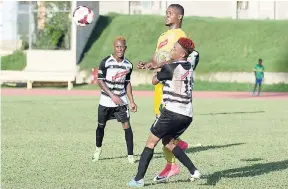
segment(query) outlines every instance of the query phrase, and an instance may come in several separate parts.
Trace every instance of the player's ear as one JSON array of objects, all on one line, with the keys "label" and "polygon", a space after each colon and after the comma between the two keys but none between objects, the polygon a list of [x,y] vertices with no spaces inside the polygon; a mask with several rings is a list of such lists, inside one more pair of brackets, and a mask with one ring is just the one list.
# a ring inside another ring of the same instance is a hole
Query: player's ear
[{"label": "player's ear", "polygon": [[183,15],[178,15],[178,19],[181,20],[183,19]]},{"label": "player's ear", "polygon": [[187,54],[184,52],[181,53],[181,58],[183,58],[187,57]]}]

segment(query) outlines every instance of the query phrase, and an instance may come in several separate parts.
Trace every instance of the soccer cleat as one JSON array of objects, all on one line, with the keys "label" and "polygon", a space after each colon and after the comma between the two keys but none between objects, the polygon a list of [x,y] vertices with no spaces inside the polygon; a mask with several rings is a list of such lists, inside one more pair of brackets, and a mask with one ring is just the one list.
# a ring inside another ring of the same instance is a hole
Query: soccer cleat
[{"label": "soccer cleat", "polygon": [[192,182],[198,179],[200,179],[201,175],[201,173],[197,170],[195,170],[194,174],[190,176],[190,181]]},{"label": "soccer cleat", "polygon": [[95,162],[99,160],[102,150],[100,146],[100,148],[96,147],[96,149],[94,153],[92,158],[92,162]]},{"label": "soccer cleat", "polygon": [[164,169],[160,174],[155,177],[154,178],[153,180],[157,182],[163,182],[167,181],[170,177],[178,175],[180,173],[180,169],[178,165],[175,163],[171,164],[167,163]]},{"label": "soccer cleat", "polygon": [[127,183],[127,186],[132,187],[144,187],[144,180],[142,179],[138,181],[135,181],[134,179]]},{"label": "soccer cleat", "polygon": [[128,162],[132,164],[135,163],[135,160],[133,155],[128,155]]},{"label": "soccer cleat", "polygon": [[188,143],[184,142],[186,141],[180,140],[177,145],[178,146],[184,151],[188,148]]}]

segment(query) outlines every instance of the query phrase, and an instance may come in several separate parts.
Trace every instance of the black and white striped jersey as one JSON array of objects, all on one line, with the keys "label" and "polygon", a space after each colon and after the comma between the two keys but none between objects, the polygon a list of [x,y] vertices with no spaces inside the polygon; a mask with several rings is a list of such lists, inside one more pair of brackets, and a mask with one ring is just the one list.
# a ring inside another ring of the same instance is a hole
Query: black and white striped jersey
[{"label": "black and white striped jersey", "polygon": [[199,57],[199,52],[195,50],[189,55],[189,57],[187,59],[188,62],[190,62],[193,68],[194,73],[193,74],[192,88],[194,88],[194,85],[195,81],[194,83],[195,71],[197,66],[199,62],[200,56]]},{"label": "black and white striped jersey", "polygon": [[164,84],[163,91],[163,102],[167,110],[183,115],[190,117],[193,117],[192,96],[192,86],[193,72],[193,68],[190,62],[186,61],[178,61],[173,63],[164,65],[159,73],[158,71],[156,78]]},{"label": "black and white striped jersey", "polygon": [[199,61],[200,57],[199,56],[199,52],[195,50],[189,55],[189,58],[188,56],[187,61],[191,63],[194,71],[195,71]]},{"label": "black and white striped jersey", "polygon": [[[128,104],[127,99],[125,84],[125,83],[130,82],[130,79],[133,68],[133,66],[131,62],[125,58],[121,63],[117,62],[113,55],[109,55],[111,56],[108,56],[102,60],[99,66],[98,73],[98,80],[103,80],[111,91],[112,92],[120,97],[124,103],[124,104]],[[114,103],[108,94],[106,94],[102,89],[101,91],[101,95],[99,104],[106,107],[117,107],[118,105]]]}]

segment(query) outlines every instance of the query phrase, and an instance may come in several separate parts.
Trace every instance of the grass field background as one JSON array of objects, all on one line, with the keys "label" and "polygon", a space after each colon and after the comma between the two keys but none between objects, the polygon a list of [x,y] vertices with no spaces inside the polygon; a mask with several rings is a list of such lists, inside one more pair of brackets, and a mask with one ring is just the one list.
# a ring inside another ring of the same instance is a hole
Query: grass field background
[{"label": "grass field background", "polygon": [[[259,57],[262,57],[266,72],[288,72],[288,56],[287,52],[288,46],[288,21],[262,20],[240,20],[192,17],[184,17],[183,29],[189,37],[195,41],[196,48],[200,53],[201,65],[197,69],[197,73],[221,72],[251,72]],[[113,51],[112,46],[113,41],[116,36],[121,35],[126,36],[127,40],[128,49],[126,54],[129,60],[136,64],[139,60],[146,61],[151,59],[154,53],[158,37],[168,29],[164,25],[164,17],[151,15],[132,15],[134,16],[111,14],[108,16],[100,16],[97,25],[93,31],[84,51],[84,57],[80,64],[81,68],[90,70],[99,65],[100,61]],[[22,69],[26,56],[20,53],[19,53],[2,58],[1,69],[8,69],[13,70]]]},{"label": "grass field background", "polygon": [[[230,83],[226,82],[213,82],[196,80],[195,82],[194,91],[238,91],[249,92],[253,90],[254,86],[254,84],[248,83],[238,83],[234,82]],[[274,84],[270,85],[264,84],[262,86],[262,92],[288,92],[288,84],[281,83],[279,84]],[[97,85],[82,85],[84,86],[75,87],[75,89],[100,90],[100,87]],[[135,90],[154,90],[154,86],[152,85],[139,85],[132,88]]]},{"label": "grass field background", "polygon": [[[136,174],[137,164],[132,165],[127,163],[124,133],[120,125],[115,121],[108,122],[106,130],[103,147],[102,160],[96,163],[91,163],[91,158],[94,151],[98,101],[97,97],[4,97],[2,99],[2,171],[1,176],[3,189],[66,188],[77,189],[81,188],[118,189],[127,188],[126,183]],[[207,99],[194,99],[195,120],[182,138],[191,144],[201,143],[203,147],[189,147],[187,153],[204,175],[203,179],[193,183],[187,182],[188,172],[182,165],[182,171],[180,175],[171,179],[169,183],[163,184],[154,184],[152,179],[155,174],[162,169],[165,163],[160,145],[156,147],[155,153],[145,178],[147,188],[172,189],[177,188],[190,189],[194,188],[245,189],[277,189],[283,189],[288,188],[288,149],[287,142],[288,102],[279,100]],[[135,150],[138,159],[145,145],[149,130],[154,118],[152,107],[153,102],[151,98],[136,97],[136,101],[139,107],[139,112],[132,115],[131,121],[134,132]]]},{"label": "grass field background", "polygon": [[[254,84],[248,83],[238,83],[234,82],[230,83],[218,82],[213,82],[197,80],[196,79],[195,84],[194,91],[235,91],[252,92],[253,88],[254,88]],[[264,83],[262,86],[262,92],[288,92],[288,84],[281,83],[279,84],[274,84],[268,85]],[[75,85],[73,89],[74,90],[100,90],[99,86],[95,84],[92,85],[89,84],[85,85]],[[152,85],[140,85],[136,86],[133,86],[133,90],[154,90],[154,86]],[[26,88],[26,84],[18,84],[18,85],[13,83],[11,84],[7,84],[0,86],[3,88]],[[55,87],[54,88],[66,90],[67,90],[67,85],[66,82],[63,86]],[[53,87],[44,86],[40,85],[41,86],[35,86],[34,84],[33,88],[53,88]]]},{"label": "grass field background", "polygon": [[[192,17],[184,17],[184,21],[182,27],[186,34],[194,40],[196,48],[200,53],[201,65],[197,69],[197,73],[218,72],[220,71],[225,72],[239,72],[243,71],[247,72],[251,72],[259,57],[263,58],[263,63],[267,72],[288,72],[288,57],[287,53],[288,45],[288,38],[287,34],[288,26],[288,21],[262,20],[240,20]],[[127,37],[127,57],[135,64],[140,60],[144,61],[151,60],[155,50],[158,37],[164,32],[168,30],[164,24],[164,16],[140,15],[111,15],[109,16],[100,16],[97,26],[92,34],[86,49],[87,51],[80,65],[83,69],[89,68],[90,70],[99,64],[101,60],[112,52],[112,43],[116,35],[123,35]],[[132,31],[130,26],[133,26]]]}]

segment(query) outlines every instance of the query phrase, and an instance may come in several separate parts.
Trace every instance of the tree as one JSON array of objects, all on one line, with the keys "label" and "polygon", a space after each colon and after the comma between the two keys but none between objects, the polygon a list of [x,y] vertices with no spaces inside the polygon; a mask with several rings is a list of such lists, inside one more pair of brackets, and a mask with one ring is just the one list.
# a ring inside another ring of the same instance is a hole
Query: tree
[{"label": "tree", "polygon": [[[44,27],[37,27],[35,46],[36,49],[70,49],[71,25],[71,20],[70,16],[71,10],[71,1],[43,1],[46,11],[44,22]],[[36,11],[37,16],[34,16],[36,25],[38,24],[38,17],[39,13]]]}]

